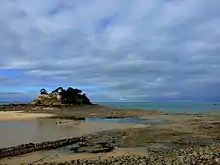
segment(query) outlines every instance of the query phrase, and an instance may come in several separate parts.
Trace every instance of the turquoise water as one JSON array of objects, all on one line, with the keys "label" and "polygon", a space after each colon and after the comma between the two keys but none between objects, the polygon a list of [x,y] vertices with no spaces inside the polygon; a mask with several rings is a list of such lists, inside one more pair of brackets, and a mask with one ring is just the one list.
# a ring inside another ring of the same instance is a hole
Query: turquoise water
[{"label": "turquoise water", "polygon": [[169,112],[187,113],[191,113],[210,112],[220,112],[220,102],[203,103],[189,102],[101,102],[97,103],[106,106],[118,108],[125,108],[140,109],[155,110],[159,110]]},{"label": "turquoise water", "polygon": [[[110,107],[121,108],[139,109],[150,110],[159,110],[167,112],[189,113],[211,112],[220,112],[220,102],[95,102],[98,104]],[[3,104],[9,104],[7,103],[1,103],[0,101],[0,105]]]}]

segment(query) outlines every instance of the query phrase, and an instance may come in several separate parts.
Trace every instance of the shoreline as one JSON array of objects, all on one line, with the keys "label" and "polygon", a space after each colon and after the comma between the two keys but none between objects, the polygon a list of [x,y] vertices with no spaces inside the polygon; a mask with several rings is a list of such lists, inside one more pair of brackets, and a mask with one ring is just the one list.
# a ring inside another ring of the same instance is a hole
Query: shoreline
[{"label": "shoreline", "polygon": [[[117,118],[137,118],[150,115],[150,116],[154,115],[167,114],[174,114],[172,113],[167,113],[155,110],[151,110],[129,109],[123,109],[106,107],[101,105],[93,104],[95,105],[86,105],[82,106],[68,105],[46,106],[40,106],[29,104],[11,104],[7,105],[0,105],[0,113],[5,114],[5,116],[3,119],[0,115],[0,121],[15,120],[17,119],[28,120],[28,118],[32,119],[36,119],[40,117],[52,118],[57,119],[69,119],[73,120],[74,119],[79,120],[77,119],[91,118],[89,117],[96,118],[106,118],[110,119]],[[8,113],[9,115],[6,114]]]},{"label": "shoreline", "polygon": [[[8,114],[13,113],[17,114],[22,112],[26,118],[30,120],[30,115],[33,115],[31,119],[34,120],[43,115],[46,119],[49,118],[74,120],[86,118],[105,118],[109,119],[132,118],[151,120],[163,119],[168,121],[166,123],[153,125],[146,127],[129,128],[108,130],[103,131],[86,135],[85,136],[88,141],[94,143],[102,141],[110,143],[115,147],[135,148],[142,147],[158,145],[163,148],[169,147],[170,145],[180,147],[174,152],[179,152],[179,150],[188,152],[188,148],[196,148],[201,147],[203,151],[203,147],[210,147],[210,154],[216,154],[220,153],[219,148],[220,150],[220,115],[206,114],[167,113],[159,111],[147,110],[122,109],[116,108],[111,108],[98,105],[80,106],[55,106],[51,107],[39,106],[34,106],[29,104],[27,105],[21,105],[11,106],[9,105],[4,108],[2,112],[0,110],[0,115],[4,113]],[[168,157],[172,157],[166,149],[164,151],[162,156]],[[155,152],[154,158],[161,154],[156,152]],[[99,126],[97,125],[93,123],[94,128]],[[71,160],[65,156],[64,159]],[[195,149],[196,153],[197,149]]]},{"label": "shoreline", "polygon": [[[17,149],[12,147],[8,149],[8,152],[3,152],[3,157],[0,157],[1,163],[18,164],[19,160],[21,164],[46,164],[57,164],[72,165],[76,164],[79,165],[90,164],[101,165],[105,164],[108,165],[119,162],[127,164],[143,164],[144,161],[147,164],[152,164],[162,162],[170,164],[175,162],[179,164],[191,164],[192,161],[199,165],[201,163],[209,165],[208,164],[218,165],[220,161],[220,146],[219,144],[206,146],[188,146],[184,148],[168,149],[157,152],[153,151],[135,148],[114,148],[114,150],[110,152],[98,154],[89,154],[89,153],[74,155],[66,155],[54,153],[50,153],[50,157],[47,153],[42,159],[43,153],[41,152],[40,156],[36,151],[48,150],[59,148],[59,147],[80,142],[87,140],[86,137],[79,137],[77,138],[63,139],[56,141],[37,143],[39,144],[29,144],[17,146]],[[15,155],[22,155],[25,154],[24,157],[10,157]],[[4,155],[9,155],[10,159],[4,159]],[[25,146],[28,146],[28,149],[25,149]],[[29,154],[33,152],[36,153]],[[0,153],[2,153],[1,149]],[[20,152],[21,154],[17,154]]]},{"label": "shoreline", "polygon": [[41,113],[29,113],[22,111],[0,111],[0,122],[18,121],[30,121],[35,120],[39,118],[45,118],[55,116],[51,114]]}]

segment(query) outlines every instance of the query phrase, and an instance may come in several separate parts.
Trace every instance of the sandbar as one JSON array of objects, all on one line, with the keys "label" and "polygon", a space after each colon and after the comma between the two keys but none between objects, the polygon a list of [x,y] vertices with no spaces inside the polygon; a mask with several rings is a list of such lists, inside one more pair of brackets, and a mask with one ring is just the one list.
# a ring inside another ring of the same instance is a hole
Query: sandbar
[{"label": "sandbar", "polygon": [[34,120],[40,118],[49,117],[53,116],[52,114],[40,113],[26,113],[22,111],[0,111],[0,122],[15,121],[27,121]]}]

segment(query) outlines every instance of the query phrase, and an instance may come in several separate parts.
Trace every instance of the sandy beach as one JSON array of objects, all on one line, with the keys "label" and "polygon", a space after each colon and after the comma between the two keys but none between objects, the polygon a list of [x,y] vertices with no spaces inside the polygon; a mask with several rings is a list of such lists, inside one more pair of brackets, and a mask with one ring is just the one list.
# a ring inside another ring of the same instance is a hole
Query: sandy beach
[{"label": "sandy beach", "polygon": [[52,114],[40,113],[26,113],[22,111],[0,111],[0,122],[15,121],[27,121],[34,120],[40,118],[49,117],[53,116]]},{"label": "sandy beach", "polygon": [[[93,144],[101,142],[106,142],[115,147],[114,151],[109,153],[93,154],[88,152],[82,153],[71,153],[70,149],[61,145],[58,150],[54,149],[46,151],[34,152],[8,158],[3,158],[3,163],[12,164],[29,163],[62,162],[81,159],[89,159],[89,161],[93,158],[97,159],[101,158],[106,159],[109,157],[115,157],[134,154],[138,156],[145,156],[145,151],[138,148],[144,148],[150,151],[151,157],[157,159],[158,153],[161,153],[163,158],[169,158],[168,162],[171,160],[176,162],[180,161],[178,156],[181,152],[186,158],[191,151],[196,154],[192,159],[195,161],[203,160],[204,155],[209,158],[204,160],[210,162],[219,153],[220,121],[219,114],[190,114],[168,113],[156,111],[141,110],[123,109],[109,108],[101,106],[71,106],[49,107],[27,105],[23,106],[17,106],[5,107],[0,113],[0,122],[5,133],[0,136],[0,140],[2,147],[15,146],[21,144],[35,143],[72,137],[78,137],[85,136],[87,141]],[[129,118],[128,123],[123,123],[124,119]],[[144,123],[140,124],[143,120],[150,123]],[[206,150],[205,146],[209,147],[209,150]],[[61,151],[63,146],[65,151]],[[124,162],[131,161],[129,159]],[[138,123],[131,123],[134,121]],[[190,149],[196,147],[192,150]],[[20,150],[15,151],[20,152]]]}]

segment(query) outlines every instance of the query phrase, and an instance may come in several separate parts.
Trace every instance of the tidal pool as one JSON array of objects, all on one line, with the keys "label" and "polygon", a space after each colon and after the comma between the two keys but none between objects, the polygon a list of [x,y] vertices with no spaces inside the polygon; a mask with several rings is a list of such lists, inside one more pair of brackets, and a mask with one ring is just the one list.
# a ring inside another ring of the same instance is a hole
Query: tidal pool
[{"label": "tidal pool", "polygon": [[148,119],[132,118],[86,118],[85,121],[88,122],[99,122],[104,123],[102,122],[111,123],[121,123],[136,124],[145,124],[149,125],[160,124],[164,124],[168,121],[167,120],[161,119]]},{"label": "tidal pool", "polygon": [[204,139],[198,139],[196,140],[189,140],[185,142],[189,142],[194,143],[209,144],[215,144],[220,143],[220,141],[218,140]]},{"label": "tidal pool", "polygon": [[145,125],[141,124],[135,124],[115,122],[110,122],[112,123],[107,122],[101,123],[97,120],[75,121],[67,120],[45,119],[39,119],[37,120],[29,121],[21,122],[23,121],[5,122],[0,122],[0,148],[3,148],[22,144],[31,143],[36,143],[44,141],[57,140],[63,138],[73,137],[80,136],[88,134],[107,130],[116,129],[136,128],[145,127]]}]

